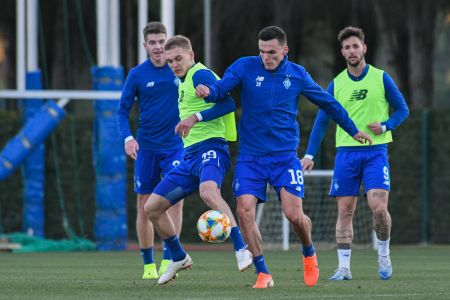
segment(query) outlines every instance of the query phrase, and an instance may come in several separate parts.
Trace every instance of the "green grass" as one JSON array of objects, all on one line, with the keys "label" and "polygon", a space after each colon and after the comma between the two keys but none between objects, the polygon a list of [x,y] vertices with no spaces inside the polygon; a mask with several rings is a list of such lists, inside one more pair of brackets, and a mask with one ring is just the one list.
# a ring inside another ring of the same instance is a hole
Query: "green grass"
[{"label": "green grass", "polygon": [[309,288],[304,285],[300,260],[298,252],[267,251],[265,255],[268,266],[274,277],[275,287],[267,290],[255,290],[251,288],[256,278],[253,271],[238,273],[233,253],[221,251],[190,251],[194,263],[193,269],[181,272],[175,281],[165,286],[156,286],[153,281],[140,279],[142,268],[139,253],[130,251],[120,252],[39,253],[27,254],[0,253],[0,299],[199,299],[349,299],[382,299],[386,298],[409,299],[450,299],[450,247],[438,246],[429,247],[409,246],[407,247],[393,247],[391,255],[394,268],[393,277],[388,281],[378,280],[377,273],[376,253],[372,250],[354,250],[352,256],[352,266],[353,280],[342,282],[331,282],[327,280],[337,265],[336,251],[318,251],[321,274],[318,284],[313,288]]}]

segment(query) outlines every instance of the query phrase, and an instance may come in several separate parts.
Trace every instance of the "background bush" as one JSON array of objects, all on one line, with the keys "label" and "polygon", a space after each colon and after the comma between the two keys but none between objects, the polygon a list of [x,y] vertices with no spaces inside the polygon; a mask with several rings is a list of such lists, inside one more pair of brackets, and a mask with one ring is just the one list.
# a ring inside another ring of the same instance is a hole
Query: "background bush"
[{"label": "background bush", "polygon": [[[447,198],[450,193],[450,140],[448,136],[450,121],[450,110],[430,110],[428,131],[429,141],[429,160],[424,162],[423,117],[424,112],[420,110],[412,111],[408,120],[394,132],[394,143],[389,145],[392,187],[389,206],[393,220],[392,239],[394,243],[421,243],[423,233],[422,222],[426,217],[423,213],[423,202],[424,188],[428,189],[429,203],[429,242],[434,243],[450,243],[450,203]],[[69,116],[63,121],[53,136],[46,141],[45,234],[50,238],[66,238],[62,225],[61,208],[64,204],[71,225],[77,233],[93,240],[94,216],[95,212],[94,183],[91,148],[92,134],[92,118],[88,116],[78,117]],[[4,232],[20,231],[22,226],[22,192],[23,186],[20,168],[12,176],[0,182],[0,230]],[[200,241],[196,236],[196,221],[199,215],[208,208],[195,194],[188,197],[185,202],[182,240],[187,241]],[[21,115],[0,110],[0,145],[4,146],[8,140],[21,129]],[[136,240],[135,226],[136,200],[132,185],[133,163],[128,159],[127,168],[128,173],[127,186],[129,239]],[[316,160],[316,168],[330,169],[333,165],[335,151],[334,146],[334,131],[330,128]],[[299,117],[302,137],[299,155],[303,156],[307,141],[316,114],[314,110],[305,109]],[[223,184],[222,193],[234,211],[236,204],[232,196],[231,185],[233,173],[231,168]],[[232,142],[230,146],[233,162],[237,153],[237,144]],[[425,167],[429,168],[428,187],[423,176]],[[58,194],[58,184],[62,187],[63,195]],[[59,179],[56,175],[58,167],[62,173]]]}]

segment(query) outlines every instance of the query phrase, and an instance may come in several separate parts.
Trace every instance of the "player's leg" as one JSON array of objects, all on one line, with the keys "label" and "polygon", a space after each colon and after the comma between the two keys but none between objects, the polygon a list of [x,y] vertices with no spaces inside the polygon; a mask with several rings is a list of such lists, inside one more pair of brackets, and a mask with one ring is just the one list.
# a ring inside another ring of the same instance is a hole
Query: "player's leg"
[{"label": "player's leg", "polygon": [[274,282],[265,261],[263,253],[262,237],[255,220],[256,212],[256,207],[258,200],[254,195],[248,194],[244,194],[237,197],[237,213],[240,225],[244,238],[248,245],[248,248],[253,256],[253,262],[258,276],[253,288],[265,288],[274,286]]},{"label": "player's leg", "polygon": [[338,263],[338,267],[333,275],[328,279],[333,280],[352,280],[350,268],[351,254],[351,245],[353,237],[353,225],[352,221],[355,210],[361,182],[362,172],[362,166],[361,162],[364,158],[359,151],[338,151],[335,158],[335,164],[333,177],[329,195],[337,199],[338,213],[338,217],[336,223],[336,236]]},{"label": "player's leg", "polygon": [[[371,208],[373,216],[373,223],[376,234],[379,241],[387,241],[390,239],[391,225],[391,217],[388,210],[388,200],[389,192],[385,190],[381,189],[373,189],[368,191],[367,196],[369,203],[369,207]],[[389,250],[386,251],[389,252]]]},{"label": "player's leg", "polygon": [[294,230],[300,239],[303,245],[307,247],[312,245],[312,241],[311,234],[312,226],[311,221],[307,215],[303,213],[302,204],[302,198],[301,198],[290,193],[284,188],[280,189],[280,194],[282,209],[284,214],[293,227]]},{"label": "player's leg", "polygon": [[137,208],[136,229],[140,251],[144,264],[144,272],[142,278],[145,279],[156,279],[159,277],[154,260],[153,253],[154,237],[154,233],[153,226],[149,219],[144,210],[144,206],[146,201],[150,195],[146,194],[142,195],[138,194],[137,199]]},{"label": "player's leg", "polygon": [[[183,210],[183,206],[184,200],[182,199],[174,205],[168,209],[167,213],[171,218],[174,224],[175,231],[177,236],[180,237],[182,226]],[[166,270],[171,261],[172,257],[171,256],[169,247],[167,246],[165,242],[163,242],[163,258],[160,265],[159,270],[159,275],[162,275]]]},{"label": "player's leg", "polygon": [[374,228],[377,236],[378,260],[379,267],[378,272],[380,279],[385,280],[389,279],[392,275],[392,265],[390,259],[390,251],[389,247],[391,227],[391,217],[388,210],[388,200],[390,188],[390,175],[386,149],[381,149],[372,151],[366,154],[367,156],[366,163],[364,167],[364,183],[366,190],[369,207],[371,208]]},{"label": "player's leg", "polygon": [[[210,149],[198,157],[198,165],[200,186],[199,187],[200,196],[205,203],[212,209],[219,210],[226,214],[230,219],[232,227],[230,237],[232,240],[236,256],[239,271],[243,271],[250,267],[252,263],[252,255],[245,244],[242,235],[232,212],[228,204],[221,196],[220,189],[223,179],[230,165],[230,159],[227,147],[223,149],[220,147],[216,147]],[[208,159],[204,159],[203,157],[208,157]]]},{"label": "player's leg", "polygon": [[304,195],[304,183],[302,170],[300,160],[295,156],[273,156],[267,158],[270,177],[269,181],[274,187],[281,202],[283,213],[289,221],[302,242],[302,252],[304,271],[304,281],[307,286],[314,286],[318,280],[319,274],[319,270],[317,261],[317,257],[312,240],[311,233],[312,227],[311,220],[304,213],[302,203]]},{"label": "player's leg", "polygon": [[265,202],[266,198],[267,178],[264,167],[260,165],[255,157],[246,155],[239,155],[236,166],[233,183],[233,190],[237,203],[237,213],[239,222],[244,238],[248,245],[249,249],[253,255],[253,262],[258,276],[253,288],[265,288],[274,286],[274,281],[266,264],[263,252],[262,237],[255,220],[257,202]]},{"label": "player's leg", "polygon": [[304,281],[306,285],[311,287],[315,285],[319,277],[319,269],[316,254],[311,235],[312,229],[311,219],[303,212],[302,203],[302,198],[289,192],[283,187],[280,191],[280,196],[282,208],[284,214],[292,226],[297,235],[300,239],[302,243],[302,250],[304,273]]},{"label": "player's leg", "polygon": [[144,272],[142,278],[145,279],[154,279],[158,278],[158,274],[154,260],[153,254],[154,250],[154,232],[152,224],[149,219],[144,210],[144,206],[148,198],[160,179],[160,172],[157,160],[156,152],[139,149],[134,165],[134,189],[137,194],[137,206],[136,229],[140,250],[144,263]]},{"label": "player's leg", "polygon": [[[164,177],[174,168],[179,165],[183,158],[184,153],[183,149],[174,151],[166,152],[161,152],[160,165],[161,172],[163,177]],[[183,206],[184,200],[182,199],[171,207],[167,211],[172,220],[174,224],[176,233],[179,238],[180,236],[182,227],[183,211]],[[164,273],[171,261],[171,256],[170,251],[166,244],[163,241],[163,258],[160,264],[159,271],[160,275]]]},{"label": "player's leg", "polygon": [[159,277],[158,284],[164,284],[174,279],[177,273],[182,270],[190,268],[193,262],[189,255],[185,251],[182,246],[176,233],[174,224],[167,211],[172,206],[185,196],[194,191],[198,185],[198,181],[189,173],[189,168],[184,161],[175,169],[168,174],[157,186],[145,205],[145,210],[153,224],[156,231],[163,240],[169,249],[172,259],[165,272]]},{"label": "player's leg", "polygon": [[338,216],[335,229],[338,258],[338,268],[333,276],[330,277],[330,280],[351,280],[352,277],[350,269],[351,253],[351,246],[353,238],[353,225],[352,221],[356,207],[357,197],[351,196],[347,197],[336,197],[338,209]]},{"label": "player's leg", "polygon": [[368,196],[369,206],[371,208],[373,217],[373,223],[377,238],[378,260],[379,269],[378,272],[380,279],[387,280],[392,276],[392,264],[390,258],[390,250],[389,246],[390,242],[391,222],[391,217],[388,211],[388,200],[389,192],[382,189],[373,189],[368,191],[367,196]]},{"label": "player's leg", "polygon": [[247,193],[236,198],[237,204],[237,213],[240,226],[241,230],[249,249],[255,257],[257,257],[263,254],[262,239],[259,229],[255,221],[256,211],[256,206],[258,201],[256,197]]},{"label": "player's leg", "polygon": [[[165,272],[160,277],[157,284],[164,284],[175,278],[176,274],[180,271],[192,267],[192,260],[183,248],[176,234],[175,228],[172,220],[166,211],[173,205],[168,199],[157,194],[153,193],[147,201],[145,205],[145,210],[153,224],[156,231],[164,241],[171,253],[172,261],[168,266]],[[158,187],[154,191],[159,193]],[[164,184],[164,180],[160,183]]]}]

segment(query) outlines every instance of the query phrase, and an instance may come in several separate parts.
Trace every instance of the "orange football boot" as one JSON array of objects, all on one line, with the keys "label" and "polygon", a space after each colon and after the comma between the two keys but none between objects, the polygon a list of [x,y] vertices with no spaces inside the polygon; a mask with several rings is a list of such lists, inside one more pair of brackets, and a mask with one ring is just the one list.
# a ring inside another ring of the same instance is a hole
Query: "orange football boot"
[{"label": "orange football boot", "polygon": [[269,287],[273,287],[274,286],[274,282],[272,278],[272,275],[261,272],[258,275],[257,280],[253,288],[262,289]]},{"label": "orange football boot", "polygon": [[314,256],[304,257],[303,256],[304,276],[304,281],[307,286],[312,287],[315,285],[318,280],[319,276],[319,270],[317,258],[316,254],[312,255]]}]

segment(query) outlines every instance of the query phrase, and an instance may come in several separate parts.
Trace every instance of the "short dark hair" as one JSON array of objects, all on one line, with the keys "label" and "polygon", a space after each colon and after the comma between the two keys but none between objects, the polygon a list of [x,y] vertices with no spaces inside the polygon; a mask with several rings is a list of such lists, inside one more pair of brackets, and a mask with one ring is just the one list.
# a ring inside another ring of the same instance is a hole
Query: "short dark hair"
[{"label": "short dark hair", "polygon": [[167,34],[167,31],[165,25],[160,22],[155,21],[153,22],[149,22],[144,28],[143,30],[144,40],[148,34],[158,34],[162,33],[163,34]]},{"label": "short dark hair", "polygon": [[165,50],[170,50],[177,47],[187,50],[192,50],[192,46],[190,40],[186,37],[181,35],[177,35],[167,40],[167,41],[165,45]]},{"label": "short dark hair", "polygon": [[269,26],[264,28],[260,31],[258,35],[258,39],[264,41],[268,41],[276,38],[280,45],[285,45],[287,42],[287,38],[286,34],[283,29],[277,26]]},{"label": "short dark hair", "polygon": [[347,26],[339,32],[338,36],[338,40],[342,46],[342,42],[346,39],[353,36],[357,37],[363,44],[364,42],[364,34],[362,29],[357,27]]}]

